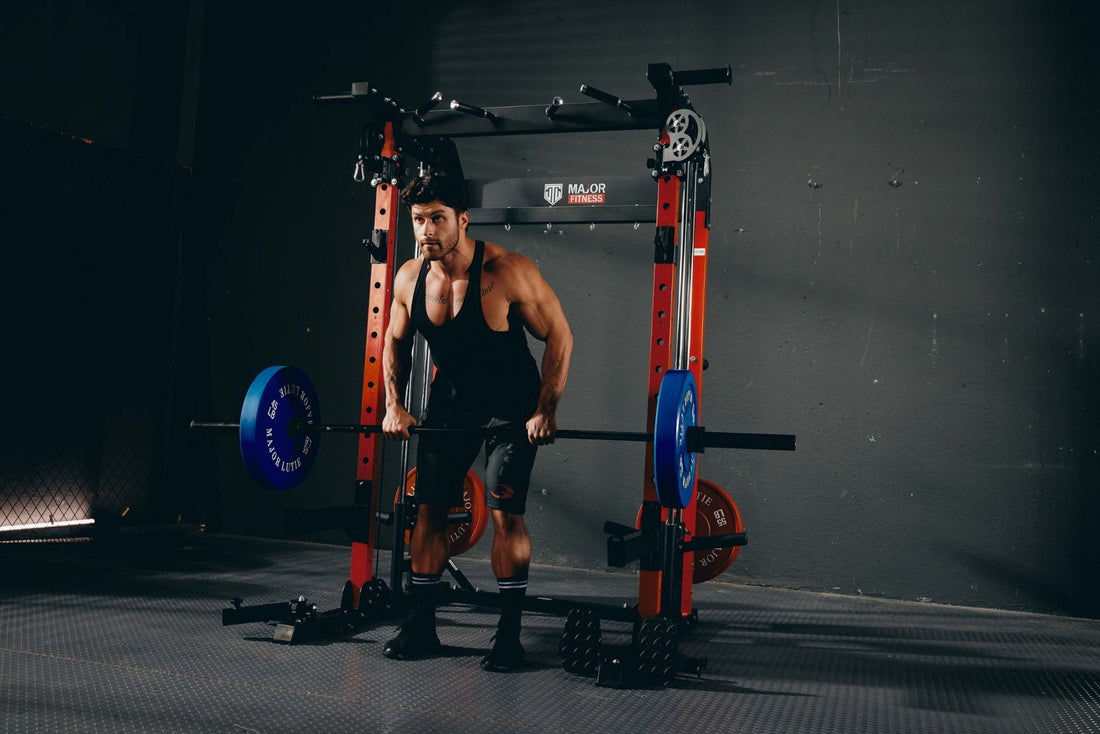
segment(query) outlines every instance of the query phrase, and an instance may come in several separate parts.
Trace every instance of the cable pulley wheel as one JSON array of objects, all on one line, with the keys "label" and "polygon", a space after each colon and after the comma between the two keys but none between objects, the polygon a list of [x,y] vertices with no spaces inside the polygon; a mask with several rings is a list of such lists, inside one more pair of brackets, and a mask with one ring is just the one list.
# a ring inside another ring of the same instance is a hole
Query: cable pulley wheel
[{"label": "cable pulley wheel", "polygon": [[666,120],[665,129],[669,139],[665,154],[665,158],[676,161],[682,161],[690,157],[706,140],[706,127],[701,117],[691,109],[679,109],[673,111]]}]

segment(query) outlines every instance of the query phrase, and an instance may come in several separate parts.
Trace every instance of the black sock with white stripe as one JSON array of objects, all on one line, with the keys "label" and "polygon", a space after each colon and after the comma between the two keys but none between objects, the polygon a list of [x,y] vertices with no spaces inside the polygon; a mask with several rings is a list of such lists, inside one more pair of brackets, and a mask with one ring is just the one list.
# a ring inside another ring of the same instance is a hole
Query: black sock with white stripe
[{"label": "black sock with white stripe", "polygon": [[410,593],[413,606],[412,620],[430,627],[434,630],[435,626],[435,614],[441,574],[422,574],[412,573]]},{"label": "black sock with white stripe", "polygon": [[522,608],[528,585],[528,575],[524,574],[505,578],[497,578],[501,601],[501,616],[498,625],[498,634],[518,638],[521,625]]}]

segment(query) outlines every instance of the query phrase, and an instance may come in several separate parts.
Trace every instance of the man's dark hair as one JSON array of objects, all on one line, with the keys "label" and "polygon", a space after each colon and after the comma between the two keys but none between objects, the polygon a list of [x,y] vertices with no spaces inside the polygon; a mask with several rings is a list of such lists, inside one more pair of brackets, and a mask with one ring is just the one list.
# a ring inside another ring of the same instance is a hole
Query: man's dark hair
[{"label": "man's dark hair", "polygon": [[402,200],[406,207],[438,201],[455,210],[456,214],[467,211],[469,207],[468,199],[464,182],[461,177],[454,176],[442,171],[429,171],[422,176],[412,179],[404,188],[401,193]]}]

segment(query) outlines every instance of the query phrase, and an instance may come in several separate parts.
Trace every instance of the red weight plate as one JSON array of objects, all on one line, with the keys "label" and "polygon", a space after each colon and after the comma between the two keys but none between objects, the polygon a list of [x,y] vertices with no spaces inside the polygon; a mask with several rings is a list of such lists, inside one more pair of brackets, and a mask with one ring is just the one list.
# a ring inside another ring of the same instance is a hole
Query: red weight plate
[{"label": "red weight plate", "polygon": [[[744,532],[742,517],[735,503],[721,487],[703,478],[698,478],[695,537],[708,537],[712,535]],[[695,552],[693,568],[693,583],[697,584],[713,579],[729,568],[739,552],[740,546],[704,550]],[[636,528],[641,526],[642,510],[640,508],[636,521]]]},{"label": "red weight plate", "polygon": [[[470,521],[450,526],[449,536],[452,556],[457,556],[469,550],[479,541],[487,526],[489,518],[489,511],[485,503],[485,489],[483,483],[476,473],[471,470],[466,474],[463,484],[463,506],[449,508],[451,513],[469,511],[473,517]],[[405,485],[406,494],[411,497],[415,494],[416,469],[412,468],[407,475]],[[405,544],[410,543],[410,533],[406,532]],[[395,494],[395,506],[399,499],[399,494]]]}]

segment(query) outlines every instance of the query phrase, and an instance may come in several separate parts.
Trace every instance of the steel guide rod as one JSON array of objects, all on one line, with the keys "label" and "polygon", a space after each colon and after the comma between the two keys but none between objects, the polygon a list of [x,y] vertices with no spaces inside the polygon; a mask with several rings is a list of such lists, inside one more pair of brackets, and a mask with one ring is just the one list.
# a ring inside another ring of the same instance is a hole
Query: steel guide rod
[{"label": "steel guide rod", "polygon": [[[410,501],[407,492],[399,491],[399,499],[395,504],[395,521],[393,527],[393,551],[390,561],[390,578],[391,588],[400,589],[406,563],[405,543],[405,531],[409,518],[407,514],[410,508]],[[411,378],[420,352],[425,352],[424,357],[425,365],[422,378],[426,379],[430,362],[427,343],[421,338],[413,342],[411,357],[412,362],[409,372],[410,378],[406,384],[404,398],[406,405],[411,405],[412,397],[414,393],[414,382]],[[402,442],[400,456],[402,478],[409,477],[410,449],[408,442]],[[424,410],[426,399],[426,392],[423,386],[420,392],[420,410]],[[395,552],[400,548],[402,552]]]},{"label": "steel guide rod", "polygon": [[[680,223],[679,247],[677,254],[676,317],[674,321],[673,350],[673,366],[677,369],[690,370],[693,333],[692,311],[694,290],[694,258],[698,177],[696,154],[683,162],[683,170],[679,211]],[[685,589],[685,572],[680,553],[673,550],[688,530],[694,535],[695,525],[687,526],[685,512],[694,512],[694,495],[685,508],[670,507],[667,514],[663,538],[670,545],[662,555],[664,562],[663,573],[669,574],[669,582],[662,589],[662,608],[670,615],[682,610],[685,594],[690,612],[691,589],[690,582]]]},{"label": "steel guide rod", "polygon": [[684,163],[684,184],[681,188],[679,240],[676,267],[677,271],[676,300],[673,341],[673,369],[690,369],[690,335],[693,257],[694,253],[695,205],[695,160],[689,160]]},{"label": "steel guide rod", "polygon": [[[680,189],[678,239],[676,257],[676,278],[672,346],[672,369],[690,370],[691,312],[691,302],[693,282],[693,267],[695,216],[695,163],[693,159],[683,161],[683,172],[679,172],[682,182]],[[680,512],[674,507],[666,519],[667,524],[673,525],[680,521]]]}]

